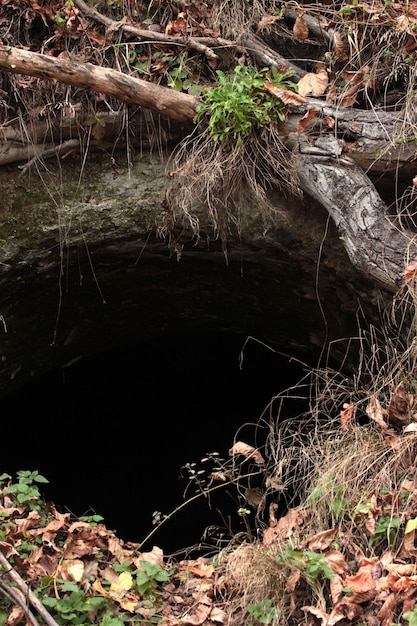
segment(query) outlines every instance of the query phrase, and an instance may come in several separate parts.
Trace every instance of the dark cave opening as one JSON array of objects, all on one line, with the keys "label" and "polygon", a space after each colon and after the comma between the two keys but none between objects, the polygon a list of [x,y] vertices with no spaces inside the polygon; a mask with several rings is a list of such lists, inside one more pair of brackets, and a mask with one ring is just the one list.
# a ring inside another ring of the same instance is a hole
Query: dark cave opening
[{"label": "dark cave opening", "polygon": [[[68,364],[43,376],[21,389],[2,398],[4,448],[1,470],[12,474],[21,469],[39,470],[51,483],[43,488],[44,498],[53,501],[60,509],[81,516],[95,512],[103,516],[105,524],[124,540],[141,543],[152,529],[152,516],[157,510],[166,516],[184,502],[184,492],[188,483],[186,476],[180,477],[183,464],[194,462],[201,468],[200,462],[208,453],[217,452],[225,459],[236,435],[250,445],[259,445],[253,439],[256,424],[274,395],[298,382],[309,368],[298,355],[285,356],[262,341],[224,333],[193,332],[161,336],[157,339],[126,344]],[[202,497],[186,506],[158,530],[142,549],[159,545],[167,555],[199,543],[207,550],[207,541],[201,541],[206,527],[217,527],[217,536],[245,531],[244,520],[237,515],[238,502],[220,490],[209,503]]]}]

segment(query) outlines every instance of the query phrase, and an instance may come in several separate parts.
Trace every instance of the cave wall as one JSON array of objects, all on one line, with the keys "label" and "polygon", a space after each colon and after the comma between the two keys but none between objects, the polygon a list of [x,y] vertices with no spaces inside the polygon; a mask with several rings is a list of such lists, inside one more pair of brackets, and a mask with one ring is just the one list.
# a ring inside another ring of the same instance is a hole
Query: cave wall
[{"label": "cave wall", "polygon": [[[90,154],[84,162],[77,156],[28,170],[10,166],[2,170],[2,194],[0,201],[0,396],[2,407],[2,436],[8,443],[0,470],[38,469],[52,481],[45,495],[81,516],[91,506],[126,539],[140,541],[149,529],[152,511],[170,512],[180,500],[184,485],[179,479],[181,465],[217,448],[224,455],[244,423],[256,424],[273,394],[297,382],[303,371],[329,358],[332,366],[355,367],[358,344],[348,340],[358,335],[358,322],[378,324],[384,307],[389,308],[391,297],[361,277],[350,264],[336,232],[323,209],[311,200],[272,195],[277,210],[266,227],[255,205],[243,206],[240,233],[231,226],[226,259],[220,241],[214,239],[202,207],[196,207],[203,229],[198,242],[187,229],[179,230],[180,259],[157,233],[163,212],[166,160],[159,154],[139,154],[129,169],[123,155]],[[206,525],[220,520],[205,503],[180,517],[155,539],[170,551],[200,539]],[[256,357],[246,359],[243,371],[239,366],[240,351],[250,336],[260,352]]]},{"label": "cave wall", "polygon": [[[210,227],[202,215],[202,236],[197,243],[185,229],[180,239],[181,258],[171,254],[166,241],[157,235],[157,229],[162,213],[161,202],[166,181],[164,159],[155,154],[139,155],[132,168],[128,168],[122,154],[117,163],[108,155],[92,154],[84,164],[78,157],[58,163],[49,160],[47,167],[22,172],[11,166],[2,170],[2,197],[0,201],[0,315],[1,349],[0,396],[53,368],[128,340],[138,340],[171,332],[198,329],[253,335],[285,350],[303,352],[311,358],[332,342],[357,333],[357,312],[373,322],[378,318],[381,299],[390,302],[375,286],[364,280],[351,266],[332,224],[323,210],[313,202],[275,195],[276,213],[267,229],[254,206],[242,207],[242,229],[239,235],[230,228],[227,264],[219,240],[210,240]],[[333,344],[333,357],[343,359],[344,347]]]}]

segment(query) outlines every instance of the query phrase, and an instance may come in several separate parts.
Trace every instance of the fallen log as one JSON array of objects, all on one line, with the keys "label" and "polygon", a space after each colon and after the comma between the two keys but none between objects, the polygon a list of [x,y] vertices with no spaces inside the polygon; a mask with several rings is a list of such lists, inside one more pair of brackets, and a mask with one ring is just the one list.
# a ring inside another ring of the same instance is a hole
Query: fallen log
[{"label": "fallen log", "polygon": [[105,95],[112,96],[121,101],[138,104],[157,113],[178,121],[189,121],[195,114],[196,99],[194,96],[156,85],[113,69],[99,67],[89,63],[76,62],[66,58],[57,58],[0,44],[0,68],[12,73],[32,76],[51,81],[55,81],[74,86],[89,89]]}]

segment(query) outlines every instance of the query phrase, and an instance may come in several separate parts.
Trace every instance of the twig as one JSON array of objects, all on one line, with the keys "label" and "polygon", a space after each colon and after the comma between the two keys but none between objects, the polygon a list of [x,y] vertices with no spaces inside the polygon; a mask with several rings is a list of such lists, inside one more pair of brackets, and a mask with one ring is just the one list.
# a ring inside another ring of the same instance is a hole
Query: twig
[{"label": "twig", "polygon": [[7,559],[0,550],[0,565],[3,566],[5,575],[15,582],[18,587],[27,598],[29,602],[32,606],[42,618],[48,626],[58,626],[57,622],[52,617],[40,601],[31,590],[15,569],[12,567]]},{"label": "twig", "polygon": [[0,592],[5,596],[12,602],[20,607],[25,613],[28,619],[32,622],[33,626],[39,626],[38,622],[28,606],[20,596],[18,592],[5,583],[0,581]]},{"label": "twig", "polygon": [[142,39],[152,40],[173,45],[181,45],[188,48],[192,48],[206,56],[210,60],[216,61],[218,57],[212,50],[192,37],[184,37],[180,36],[176,37],[153,31],[139,28],[131,25],[118,22],[102,14],[94,8],[90,7],[82,0],[75,0],[75,4],[82,10],[85,15],[103,24],[109,29],[115,30],[121,28],[125,32]]},{"label": "twig", "polygon": [[191,503],[203,496],[205,497],[213,492],[236,483],[242,479],[254,476],[259,475],[259,471],[255,472],[251,472],[241,476],[237,476],[237,477],[228,481],[209,488],[196,494],[174,509],[159,522],[152,531],[151,530],[137,547],[138,550],[141,550],[144,544],[148,542],[158,530],[176,514]]}]

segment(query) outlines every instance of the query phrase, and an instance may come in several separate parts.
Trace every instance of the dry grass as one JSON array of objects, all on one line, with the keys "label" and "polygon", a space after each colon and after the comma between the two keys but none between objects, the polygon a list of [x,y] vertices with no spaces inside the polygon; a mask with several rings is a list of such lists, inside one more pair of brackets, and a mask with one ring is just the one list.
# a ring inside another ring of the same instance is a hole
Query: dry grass
[{"label": "dry grass", "polygon": [[[263,416],[259,426],[267,430],[266,444],[262,451],[266,462],[264,492],[268,502],[287,509],[276,524],[270,503],[269,528],[263,525],[263,541],[247,542],[237,547],[232,544],[219,555],[229,585],[231,601],[235,603],[235,624],[243,623],[246,607],[270,599],[276,615],[268,623],[275,625],[310,623],[306,606],[330,613],[341,597],[350,600],[340,591],[338,601],[333,581],[322,571],[315,577],[309,570],[309,557],[329,559],[336,553],[344,569],[332,571],[340,583],[358,572],[364,562],[383,562],[389,558],[393,564],[409,562],[405,546],[405,524],[417,516],[417,433],[413,429],[416,424],[417,356],[415,334],[415,291],[413,287],[401,290],[394,299],[391,318],[383,320],[382,328],[359,333],[357,374],[349,378],[327,368],[309,372],[299,385],[275,397],[271,403],[269,418]],[[292,401],[301,396],[309,398],[310,408],[298,418],[283,419]],[[394,419],[399,384],[406,390],[407,406],[403,406],[400,423]],[[374,615],[382,607],[377,595],[374,604],[361,601],[360,610],[366,615]],[[343,409],[352,406],[351,419],[343,423]],[[398,622],[402,611],[399,600],[396,617]]]}]

